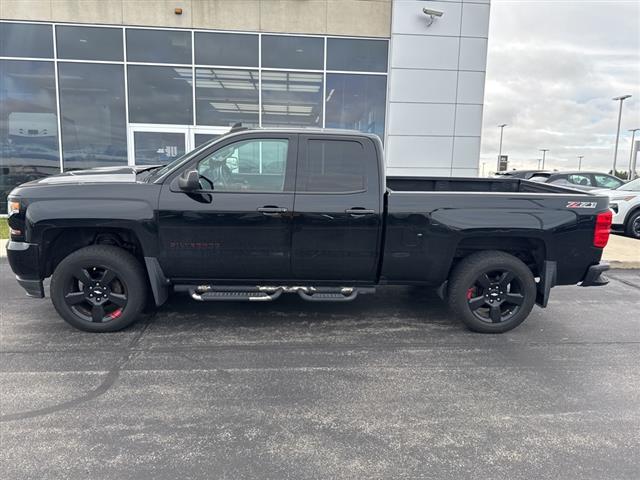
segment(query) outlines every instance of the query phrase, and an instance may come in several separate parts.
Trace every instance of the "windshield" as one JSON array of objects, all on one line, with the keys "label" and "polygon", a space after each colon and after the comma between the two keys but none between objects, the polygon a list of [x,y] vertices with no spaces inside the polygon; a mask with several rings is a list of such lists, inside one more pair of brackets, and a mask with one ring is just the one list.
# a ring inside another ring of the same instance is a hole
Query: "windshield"
[{"label": "windshield", "polygon": [[638,178],[634,180],[622,185],[621,186],[617,188],[617,190],[622,191],[629,191],[640,192],[640,178]]},{"label": "windshield", "polygon": [[222,136],[204,143],[195,149],[188,152],[162,167],[152,172],[152,173],[148,179],[149,184],[150,183],[163,176],[175,168],[182,164],[188,162],[192,158],[208,147],[222,138]]}]

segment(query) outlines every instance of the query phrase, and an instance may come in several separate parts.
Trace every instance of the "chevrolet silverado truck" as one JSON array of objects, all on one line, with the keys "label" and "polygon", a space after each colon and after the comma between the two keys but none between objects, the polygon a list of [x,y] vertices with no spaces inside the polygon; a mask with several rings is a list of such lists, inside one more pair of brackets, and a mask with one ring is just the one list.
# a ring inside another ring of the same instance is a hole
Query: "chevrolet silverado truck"
[{"label": "chevrolet silverado truck", "polygon": [[50,294],[55,310],[72,326],[91,332],[114,332],[133,323],[145,308],[163,305],[171,292],[185,292],[198,301],[272,301],[284,294],[296,294],[306,301],[349,302],[381,285],[417,285],[434,287],[466,326],[476,332],[499,333],[515,328],[527,317],[536,303],[544,308],[555,285],[597,286],[608,283],[602,274],[609,266],[599,262],[610,233],[611,217],[608,197],[520,179],[421,177],[386,177],[382,144],[378,136],[350,131],[294,129],[234,129],[229,133],[164,166],[121,166],[69,172],[29,182],[14,189],[8,199],[10,238],[7,247],[8,260],[19,283],[31,297],[45,297],[44,279],[51,277]]}]

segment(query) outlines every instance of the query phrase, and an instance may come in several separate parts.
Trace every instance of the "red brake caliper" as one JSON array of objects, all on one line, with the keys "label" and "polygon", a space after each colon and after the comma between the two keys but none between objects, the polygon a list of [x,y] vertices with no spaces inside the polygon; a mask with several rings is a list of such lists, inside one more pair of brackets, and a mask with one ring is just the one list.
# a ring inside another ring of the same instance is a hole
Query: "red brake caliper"
[{"label": "red brake caliper", "polygon": [[468,289],[466,295],[467,300],[471,300],[473,297],[474,292],[475,288],[476,287],[472,287]]}]

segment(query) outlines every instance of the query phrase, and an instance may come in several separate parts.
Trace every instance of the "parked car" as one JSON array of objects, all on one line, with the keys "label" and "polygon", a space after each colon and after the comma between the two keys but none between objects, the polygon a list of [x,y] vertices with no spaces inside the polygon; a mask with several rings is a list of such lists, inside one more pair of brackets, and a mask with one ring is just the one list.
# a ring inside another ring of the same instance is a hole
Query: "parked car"
[{"label": "parked car", "polygon": [[[118,331],[134,322],[142,310],[149,293],[156,305],[161,305],[171,292],[187,292],[195,301],[271,301],[286,293],[296,293],[306,301],[352,302],[359,294],[372,293],[378,285],[424,285],[436,287],[462,322],[477,332],[499,333],[512,329],[524,321],[536,303],[545,308],[554,285],[598,286],[608,283],[601,275],[609,266],[599,262],[609,236],[612,214],[607,197],[514,178],[494,179],[431,177],[385,177],[382,143],[377,136],[349,131],[267,129],[234,131],[196,149],[164,167],[115,167],[65,173],[27,183],[13,190],[9,197],[10,240],[7,248],[10,265],[28,295],[41,298],[45,295],[43,280],[51,275],[50,293],[53,304],[63,319],[78,329],[95,332]],[[264,150],[281,156],[281,166],[247,174],[229,167],[226,159],[260,159]]]},{"label": "parked car", "polygon": [[510,178],[519,178],[528,180],[529,179],[537,174],[541,173],[545,173],[548,171],[534,170],[513,170],[509,171],[495,172],[494,177],[501,178],[507,177]]},{"label": "parked car", "polygon": [[627,235],[633,238],[640,239],[640,177],[619,187],[614,190],[598,192],[598,194],[605,193],[609,195],[610,199],[610,208],[614,211],[613,222],[613,229],[621,230]]},{"label": "parked car", "polygon": [[557,172],[539,172],[529,177],[530,180],[540,182],[553,184],[586,190],[600,189],[604,188],[609,189],[614,189],[624,185],[624,181],[614,176],[608,174],[597,172],[573,171],[559,171]]}]

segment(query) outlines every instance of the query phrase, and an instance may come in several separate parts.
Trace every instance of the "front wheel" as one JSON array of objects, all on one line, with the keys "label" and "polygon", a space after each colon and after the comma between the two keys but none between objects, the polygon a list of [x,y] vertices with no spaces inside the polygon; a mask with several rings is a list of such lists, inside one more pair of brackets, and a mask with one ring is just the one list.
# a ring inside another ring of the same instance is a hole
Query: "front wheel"
[{"label": "front wheel", "polygon": [[640,211],[638,211],[629,216],[625,228],[625,232],[628,236],[633,238],[640,239]]},{"label": "front wheel", "polygon": [[146,291],[146,284],[144,271],[139,261],[128,252],[115,246],[93,245],[81,249],[64,258],[56,268],[52,276],[51,285],[51,296],[54,307],[65,321],[78,329],[91,332],[112,332],[120,330],[132,324],[137,318],[145,305]]},{"label": "front wheel", "polygon": [[471,330],[482,333],[503,333],[516,327],[526,319],[535,304],[536,284],[532,272],[521,260],[507,253],[498,251],[487,251],[473,254],[462,260],[451,274],[448,292],[449,305],[460,320]]}]

